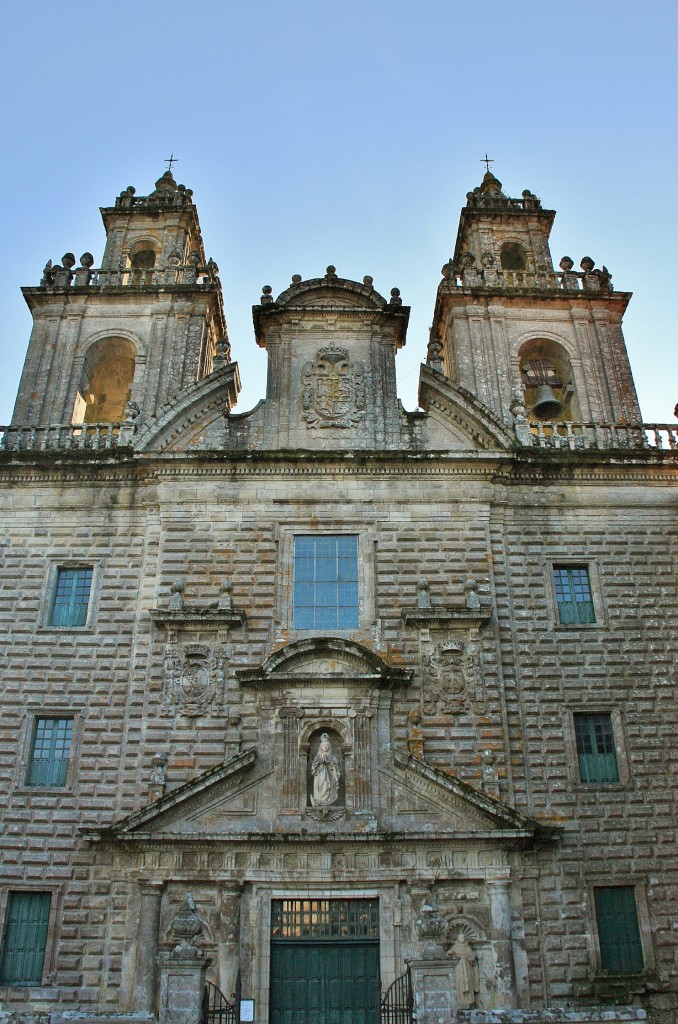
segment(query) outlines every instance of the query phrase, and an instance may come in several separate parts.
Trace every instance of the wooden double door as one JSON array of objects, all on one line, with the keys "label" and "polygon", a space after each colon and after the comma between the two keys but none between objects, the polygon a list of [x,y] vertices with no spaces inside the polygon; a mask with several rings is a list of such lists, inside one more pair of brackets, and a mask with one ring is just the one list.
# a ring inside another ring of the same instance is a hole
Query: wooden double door
[{"label": "wooden double door", "polygon": [[270,1001],[270,1024],[378,1024],[380,1002],[378,900],[275,900],[272,911]]}]

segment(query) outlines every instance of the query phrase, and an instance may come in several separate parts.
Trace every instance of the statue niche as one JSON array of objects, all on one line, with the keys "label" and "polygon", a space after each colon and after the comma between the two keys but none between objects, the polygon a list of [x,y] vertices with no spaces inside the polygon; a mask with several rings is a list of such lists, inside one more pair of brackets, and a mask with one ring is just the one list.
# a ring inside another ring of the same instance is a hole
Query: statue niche
[{"label": "statue niche", "polygon": [[307,806],[320,811],[345,807],[345,785],[341,738],[337,733],[329,729],[319,729],[310,736],[307,776]]}]

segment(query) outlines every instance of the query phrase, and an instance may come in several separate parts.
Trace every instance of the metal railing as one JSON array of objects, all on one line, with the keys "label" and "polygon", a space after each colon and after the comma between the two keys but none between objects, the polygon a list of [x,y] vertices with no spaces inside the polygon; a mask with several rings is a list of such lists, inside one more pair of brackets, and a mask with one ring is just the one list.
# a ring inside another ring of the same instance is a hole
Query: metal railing
[{"label": "metal railing", "polygon": [[410,1024],[414,1019],[414,996],[409,966],[404,973],[393,981],[381,998],[380,1009],[380,1024]]},{"label": "metal railing", "polygon": [[236,984],[236,991],[232,996],[232,1001],[227,1000],[219,988],[210,982],[206,982],[203,998],[200,1024],[239,1024],[240,1012],[240,973],[238,972]]}]

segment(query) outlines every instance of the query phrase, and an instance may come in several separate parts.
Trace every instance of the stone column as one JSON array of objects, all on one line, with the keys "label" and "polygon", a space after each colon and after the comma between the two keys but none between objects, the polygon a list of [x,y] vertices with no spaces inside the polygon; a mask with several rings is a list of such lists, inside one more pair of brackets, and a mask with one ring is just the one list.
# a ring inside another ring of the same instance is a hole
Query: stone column
[{"label": "stone column", "polygon": [[160,1024],[199,1024],[201,1016],[203,996],[205,988],[206,971],[212,960],[197,956],[172,953],[158,958],[160,970],[160,987],[158,1019]]},{"label": "stone column", "polygon": [[496,976],[497,1009],[511,1009],[517,1006],[515,971],[511,935],[510,880],[506,878],[487,879],[486,884],[490,902],[491,942],[495,958]]},{"label": "stone column", "polygon": [[155,1013],[157,993],[157,962],[161,901],[165,883],[161,881],[144,881],[139,882],[139,923],[138,927],[136,965],[133,995],[133,1007],[135,1012]]},{"label": "stone column", "polygon": [[236,989],[236,982],[240,959],[240,901],[242,888],[239,882],[221,884],[219,888],[221,898],[220,907],[219,968],[219,987],[227,999],[231,1001]]}]

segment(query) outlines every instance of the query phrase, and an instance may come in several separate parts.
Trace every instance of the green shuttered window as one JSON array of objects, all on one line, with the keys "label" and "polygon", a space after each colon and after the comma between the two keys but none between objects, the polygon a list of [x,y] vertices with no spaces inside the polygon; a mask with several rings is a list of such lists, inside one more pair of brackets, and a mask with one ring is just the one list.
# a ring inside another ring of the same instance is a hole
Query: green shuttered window
[{"label": "green shuttered window", "polygon": [[24,986],[41,984],[51,903],[51,894],[44,892],[10,892],[0,968],[0,983],[5,985]]},{"label": "green shuttered window", "polygon": [[91,566],[81,568],[58,568],[56,585],[50,618],[50,625],[56,627],[80,627],[86,625],[93,573]]},{"label": "green shuttered window", "polygon": [[587,566],[562,566],[554,565],[553,570],[554,586],[560,624],[577,624],[596,623],[595,614],[590,584],[589,574]]},{"label": "green shuttered window", "polygon": [[605,973],[616,974],[637,974],[643,971],[643,957],[634,886],[607,886],[594,889],[595,905],[602,968]]},{"label": "green shuttered window", "polygon": [[358,552],[358,537],[354,535],[338,536],[295,536],[294,560],[293,627],[299,629],[356,629],[359,625]]},{"label": "green shuttered window", "polygon": [[27,777],[27,785],[38,787],[62,787],[67,784],[68,768],[72,740],[73,720],[69,718],[38,718],[36,722],[32,748]]},{"label": "green shuttered window", "polygon": [[620,779],[614,741],[612,721],[609,713],[576,713],[574,717],[575,732],[578,760],[579,774],[582,783],[593,784],[618,783]]}]

